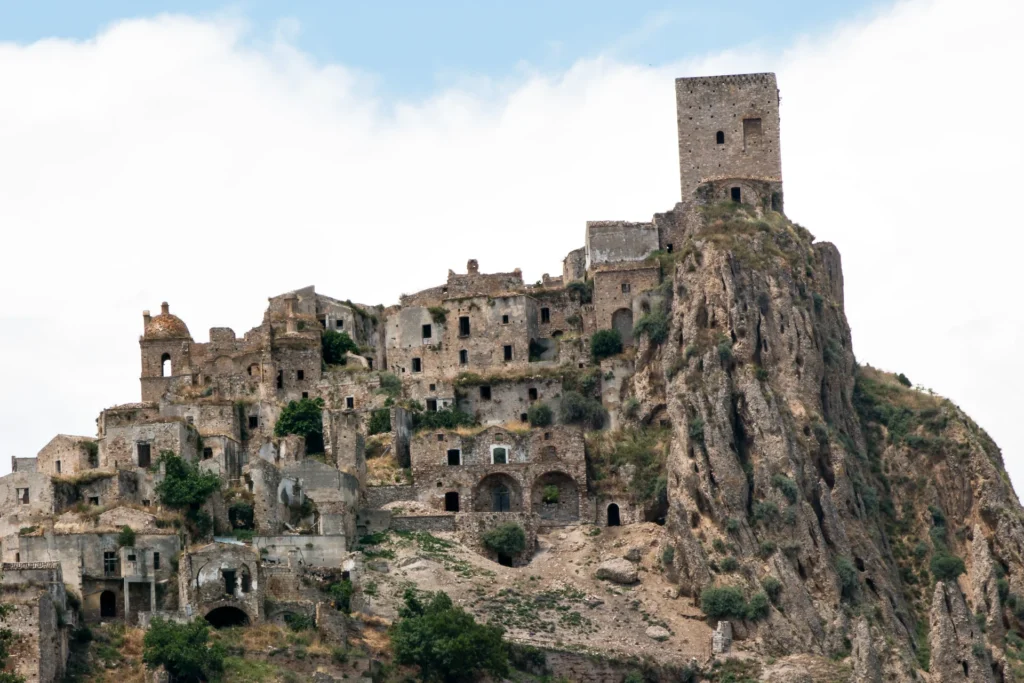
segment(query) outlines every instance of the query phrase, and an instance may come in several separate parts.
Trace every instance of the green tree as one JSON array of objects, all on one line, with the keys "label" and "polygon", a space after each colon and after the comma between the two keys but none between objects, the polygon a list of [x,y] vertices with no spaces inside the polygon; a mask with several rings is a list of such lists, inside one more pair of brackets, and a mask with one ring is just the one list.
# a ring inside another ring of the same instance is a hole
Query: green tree
[{"label": "green tree", "polygon": [[136,538],[135,531],[129,526],[125,525],[120,530],[117,541],[119,547],[134,547]]},{"label": "green tree", "polygon": [[281,412],[274,429],[275,436],[281,437],[291,434],[302,436],[305,440],[307,453],[322,453],[324,449],[322,417],[323,399],[318,397],[314,399],[304,398],[297,401],[290,401]]},{"label": "green tree", "polygon": [[391,428],[390,408],[382,408],[371,411],[371,416],[368,427],[369,436],[377,434],[390,432]]},{"label": "green tree", "polygon": [[592,357],[596,361],[618,354],[622,351],[622,340],[619,331],[614,329],[608,329],[606,330],[599,330],[592,335],[590,344]]},{"label": "green tree", "polygon": [[731,618],[744,619],[747,615],[747,604],[742,589],[732,586],[709,586],[702,591],[700,597],[700,606],[702,611],[711,618],[720,619]]},{"label": "green tree", "polygon": [[325,330],[322,334],[322,350],[324,362],[329,365],[334,365],[345,364],[347,352],[358,353],[359,347],[346,332],[339,332],[332,330]]},{"label": "green tree", "polygon": [[330,584],[327,591],[334,602],[336,608],[348,615],[351,610],[351,598],[354,592],[354,588],[350,579],[344,579],[340,581]]},{"label": "green tree", "polygon": [[580,424],[596,429],[603,425],[606,413],[601,403],[595,399],[589,398],[576,391],[565,391],[562,396],[561,409],[561,421],[568,424]]},{"label": "green tree", "polygon": [[547,404],[538,402],[532,404],[527,411],[527,416],[529,424],[533,427],[541,427],[551,425],[553,418],[553,412]]},{"label": "green tree", "polygon": [[501,555],[514,556],[524,551],[526,547],[526,536],[523,527],[513,522],[509,522],[500,525],[488,531],[483,535],[482,540],[485,547]]},{"label": "green tree", "polygon": [[639,338],[646,333],[652,344],[661,344],[668,338],[669,330],[669,319],[665,312],[660,306],[656,306],[651,312],[642,316],[637,322],[634,327],[633,333],[635,338]]},{"label": "green tree", "polygon": [[476,423],[474,417],[453,407],[449,407],[435,411],[414,411],[412,415],[412,425],[414,430],[427,429],[454,429],[461,426],[472,426]]},{"label": "green tree", "polygon": [[933,556],[930,562],[930,570],[936,580],[947,581],[952,581],[965,572],[965,565],[962,559],[945,551],[937,551]]},{"label": "green tree", "polygon": [[204,620],[199,619],[183,624],[167,621],[155,616],[144,638],[143,661],[150,666],[163,666],[175,681],[183,683],[197,683],[217,678],[222,671],[225,652],[222,644],[209,642],[209,626]]},{"label": "green tree", "polygon": [[213,472],[203,472],[195,465],[181,458],[169,451],[162,451],[161,458],[165,471],[164,479],[156,485],[156,491],[165,506],[180,509],[197,509],[206,501],[209,496],[220,488],[222,480]]},{"label": "green tree", "polygon": [[504,629],[499,626],[478,624],[472,615],[453,605],[451,599],[443,592],[427,594],[421,599],[413,589],[407,589],[404,595],[405,605],[399,609],[399,618],[390,629],[391,640],[397,664],[419,667],[421,680],[431,683],[461,683],[475,680],[485,671],[496,678],[504,677],[509,673],[507,645],[503,641]]}]

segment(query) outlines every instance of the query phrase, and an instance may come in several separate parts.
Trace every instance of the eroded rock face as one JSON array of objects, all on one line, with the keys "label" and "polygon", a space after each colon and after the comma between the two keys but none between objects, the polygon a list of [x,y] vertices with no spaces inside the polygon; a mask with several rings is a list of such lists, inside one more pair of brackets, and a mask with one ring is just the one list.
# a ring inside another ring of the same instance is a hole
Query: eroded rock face
[{"label": "eroded rock face", "polygon": [[[841,259],[834,245],[813,242],[810,234],[777,215],[754,216],[742,209],[716,207],[663,268],[671,281],[668,340],[658,346],[638,339],[635,375],[622,396],[639,400],[638,422],[663,414],[673,426],[666,466],[669,528],[675,541],[672,568],[682,595],[694,598],[710,584],[741,584],[749,599],[765,580],[778,581],[777,608],[751,629],[743,646],[776,658],[801,653],[848,662],[854,681],[921,680],[929,663],[932,680],[1012,680],[1003,647],[1007,631],[1024,629],[1007,604],[1008,595],[1024,595],[1024,514],[1006,476],[999,450],[988,436],[952,403],[904,385],[897,378],[856,364],[844,310]],[[950,555],[965,561],[964,596],[954,583],[933,585],[931,558]],[[721,569],[727,555],[739,561],[738,571]]]}]

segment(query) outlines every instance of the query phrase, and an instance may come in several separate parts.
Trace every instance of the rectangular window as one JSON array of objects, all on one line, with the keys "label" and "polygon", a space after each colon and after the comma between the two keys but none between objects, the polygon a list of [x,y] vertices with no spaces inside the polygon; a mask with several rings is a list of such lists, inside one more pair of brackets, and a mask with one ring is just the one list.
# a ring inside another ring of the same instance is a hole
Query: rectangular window
[{"label": "rectangular window", "polygon": [[424,324],[422,327],[422,336],[424,340],[431,339],[432,337],[432,325],[428,324]]},{"label": "rectangular window", "polygon": [[250,415],[248,418],[248,425],[250,429],[257,429],[259,425],[258,422],[258,416],[254,415]]},{"label": "rectangular window", "polygon": [[731,187],[731,199],[733,202],[740,203],[741,201],[741,187]]},{"label": "rectangular window", "polygon": [[213,458],[213,449],[210,447],[204,447],[202,456],[203,460],[207,460]]},{"label": "rectangular window", "polygon": [[340,319],[339,319],[335,321],[336,328],[341,329],[344,327],[344,321]]},{"label": "rectangular window", "polygon": [[90,506],[99,506],[100,502],[100,500],[98,496],[92,496],[87,499]]},{"label": "rectangular window", "polygon": [[442,443],[445,439],[444,433],[437,433],[437,441]]},{"label": "rectangular window", "polygon": [[491,387],[487,385],[483,385],[479,387],[480,397],[483,400],[491,400]]},{"label": "rectangular window", "polygon": [[621,292],[624,293],[629,293],[631,289],[630,283],[622,283],[621,286]]},{"label": "rectangular window", "polygon": [[319,319],[319,321],[322,327],[325,329],[328,327],[326,318],[322,319]]},{"label": "rectangular window", "polygon": [[127,561],[134,562],[136,561],[136,555],[134,554],[130,554],[126,556]]},{"label": "rectangular window", "polygon": [[116,576],[118,573],[117,568],[118,560],[117,562],[116,552],[112,551],[105,551],[103,554],[103,567],[105,576]]},{"label": "rectangular window", "polygon": [[421,358],[412,358],[412,372],[416,373],[421,372],[422,368]]},{"label": "rectangular window", "polygon": [[148,499],[142,499],[142,505],[145,507],[149,507],[150,505],[150,500]]},{"label": "rectangular window", "polygon": [[513,347],[510,345],[505,345],[503,348],[504,361],[511,361],[513,358]]},{"label": "rectangular window", "polygon": [[150,445],[147,443],[139,443],[137,445],[138,467],[147,468],[151,466],[151,454]]},{"label": "rectangular window", "polygon": [[541,308],[541,323],[550,323],[550,309],[546,307]]},{"label": "rectangular window", "polygon": [[470,336],[470,320],[468,316],[460,316],[459,319],[459,336]]},{"label": "rectangular window", "polygon": [[492,453],[492,464],[507,464],[508,460],[508,452],[506,447],[500,446],[492,446],[491,455]]},{"label": "rectangular window", "polygon": [[296,379],[300,381],[304,380],[304,370],[301,370],[301,369],[296,371]]},{"label": "rectangular window", "polygon": [[426,402],[426,410],[429,412],[437,412],[437,403],[436,399],[426,399],[425,404]]},{"label": "rectangular window", "polygon": [[534,401],[538,399],[538,391],[536,387],[532,387],[528,389],[528,394],[529,400]]},{"label": "rectangular window", "polygon": [[450,466],[457,466],[461,465],[461,451],[458,449],[449,449],[447,452],[447,464]]},{"label": "rectangular window", "polygon": [[153,570],[160,570],[160,552],[153,552]]},{"label": "rectangular window", "polygon": [[276,381],[276,386],[279,390],[283,388],[283,371],[279,370]]},{"label": "rectangular window", "polygon": [[459,361],[460,365],[464,365],[468,364],[468,350],[463,349],[459,351]]},{"label": "rectangular window", "polygon": [[16,488],[16,497],[20,504],[28,504],[30,501],[29,488]]},{"label": "rectangular window", "polygon": [[224,581],[225,591],[225,595],[234,595],[236,584],[236,571],[232,569],[222,569],[222,576]]},{"label": "rectangular window", "polygon": [[307,392],[302,392],[302,393],[301,397],[304,399],[308,399],[309,397],[309,393]]},{"label": "rectangular window", "polygon": [[429,385],[429,391],[435,391],[436,389],[436,384],[432,383],[430,384]]},{"label": "rectangular window", "polygon": [[346,398],[346,409],[351,410],[355,409],[354,408],[354,397],[350,396]]},{"label": "rectangular window", "polygon": [[508,324],[509,322],[509,317],[506,313],[506,315],[502,315],[502,324]]},{"label": "rectangular window", "polygon": [[59,474],[61,473],[61,461],[57,460],[56,462],[55,460],[56,469],[56,473]]}]

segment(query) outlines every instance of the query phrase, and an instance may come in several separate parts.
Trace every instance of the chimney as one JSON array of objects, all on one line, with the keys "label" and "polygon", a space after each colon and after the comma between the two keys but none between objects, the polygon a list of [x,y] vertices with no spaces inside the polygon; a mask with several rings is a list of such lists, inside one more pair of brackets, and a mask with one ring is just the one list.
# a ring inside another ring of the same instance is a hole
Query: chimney
[{"label": "chimney", "polygon": [[166,302],[162,302],[161,305],[161,315],[168,315],[169,313],[169,304]]},{"label": "chimney", "polygon": [[144,331],[149,324],[151,320],[150,310],[143,310],[144,327]]},{"label": "chimney", "polygon": [[470,259],[467,263],[467,272],[471,275],[475,275],[479,273],[479,268],[477,259]]}]

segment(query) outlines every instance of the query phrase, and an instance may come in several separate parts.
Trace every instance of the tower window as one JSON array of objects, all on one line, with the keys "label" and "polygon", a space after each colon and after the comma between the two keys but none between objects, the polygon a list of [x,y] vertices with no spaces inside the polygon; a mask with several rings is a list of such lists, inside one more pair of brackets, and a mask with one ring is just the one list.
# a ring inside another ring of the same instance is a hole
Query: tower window
[{"label": "tower window", "polygon": [[738,203],[741,202],[741,188],[737,187],[731,187],[731,200]]},{"label": "tower window", "polygon": [[459,319],[459,336],[469,336],[470,332],[470,320],[468,316],[461,316]]},{"label": "tower window", "polygon": [[550,323],[550,309],[546,307],[541,308],[541,323]]},{"label": "tower window", "polygon": [[631,287],[630,283],[622,283],[621,286],[621,292],[624,293],[630,293],[631,289]]},{"label": "tower window", "polygon": [[304,370],[300,370],[302,369],[296,371],[296,379],[300,381],[305,379],[304,378]]},{"label": "tower window", "polygon": [[506,313],[505,315],[502,315],[502,324],[508,324],[509,322],[509,317]]},{"label": "tower window", "polygon": [[62,461],[59,460],[55,461],[56,469],[56,473],[59,474],[61,473],[61,462]]},{"label": "tower window", "polygon": [[16,488],[16,497],[20,504],[29,504],[30,501],[29,488]]},{"label": "tower window", "polygon": [[461,451],[458,449],[449,449],[447,452],[447,462],[448,466],[457,466],[461,465]]},{"label": "tower window", "polygon": [[513,358],[513,347],[510,345],[505,345],[503,348],[504,361],[511,361]]},{"label": "tower window", "polygon": [[480,395],[481,400],[491,400],[491,387],[487,385],[483,385],[479,387]]},{"label": "tower window", "polygon": [[413,373],[417,373],[421,372],[422,368],[421,358],[413,358],[411,364]]},{"label": "tower window", "polygon": [[432,325],[428,324],[424,324],[422,327],[422,337],[424,340],[432,338]]},{"label": "tower window", "polygon": [[172,376],[172,366],[171,357],[169,353],[164,353],[161,357],[161,377],[167,377]]},{"label": "tower window", "polygon": [[723,131],[718,131],[716,134],[716,144],[717,144],[721,145],[725,143],[725,135]]},{"label": "tower window", "polygon": [[354,408],[354,398],[353,396],[350,396],[346,397],[346,409],[349,410],[353,410]]},{"label": "tower window", "polygon": [[250,415],[248,418],[248,425],[250,429],[257,429],[259,425],[258,422],[258,416],[254,415]]},{"label": "tower window", "polygon": [[283,388],[283,370],[279,370],[276,381],[276,386],[279,390]]},{"label": "tower window", "polygon": [[459,351],[459,362],[462,366],[468,364],[468,350],[463,349]]},{"label": "tower window", "polygon": [[160,552],[153,552],[153,570],[160,570]]},{"label": "tower window", "polygon": [[151,466],[151,451],[149,443],[137,443],[138,467],[147,468]]}]

